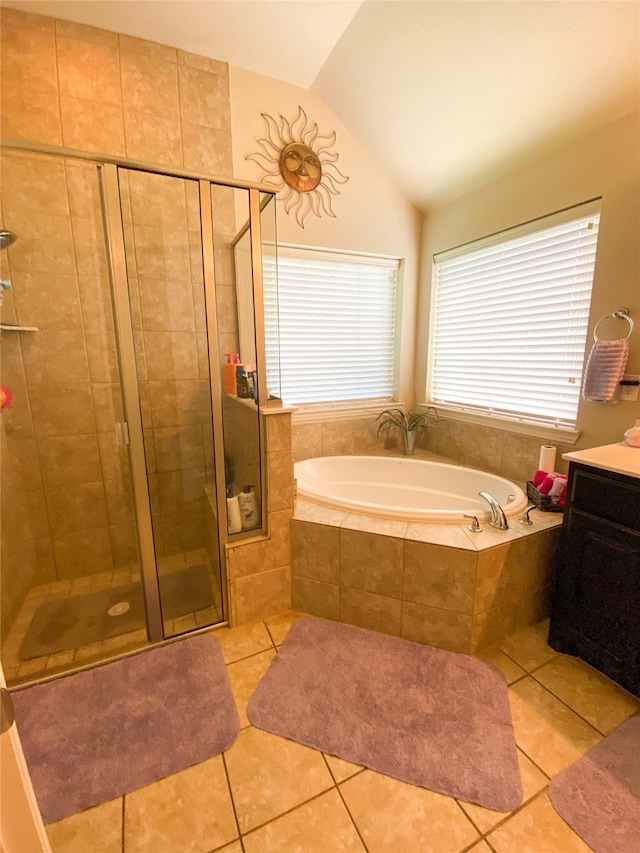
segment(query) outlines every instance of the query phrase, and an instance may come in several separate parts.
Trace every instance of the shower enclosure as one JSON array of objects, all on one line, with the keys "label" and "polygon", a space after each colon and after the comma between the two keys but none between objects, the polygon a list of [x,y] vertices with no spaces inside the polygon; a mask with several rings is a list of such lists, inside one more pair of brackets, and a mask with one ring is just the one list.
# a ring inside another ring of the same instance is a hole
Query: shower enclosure
[{"label": "shower enclosure", "polygon": [[[263,188],[68,151],[7,143],[2,150],[1,227],[17,234],[17,241],[0,252],[2,291],[0,381],[13,398],[1,415],[2,561],[2,664],[9,684],[48,676],[226,620],[225,543],[263,531],[264,466],[260,409],[267,401],[261,271],[263,251],[273,256],[275,217],[274,195]],[[226,495],[246,489],[256,495],[256,509],[243,532],[228,534]],[[245,397],[222,392],[221,364],[226,353],[241,353],[239,379],[252,381]],[[239,263],[234,248],[240,234],[248,247]]]}]

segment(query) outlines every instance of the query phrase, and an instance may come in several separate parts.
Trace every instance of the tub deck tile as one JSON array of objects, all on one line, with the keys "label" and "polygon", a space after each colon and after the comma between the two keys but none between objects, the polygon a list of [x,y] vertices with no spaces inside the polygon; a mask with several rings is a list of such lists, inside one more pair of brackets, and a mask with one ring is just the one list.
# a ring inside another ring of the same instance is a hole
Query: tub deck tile
[{"label": "tub deck tile", "polygon": [[393,519],[374,516],[368,516],[363,514],[349,513],[341,523],[341,528],[399,538],[404,539],[406,535],[407,522],[400,519]]},{"label": "tub deck tile", "polygon": [[455,548],[463,550],[477,550],[472,540],[465,534],[463,525],[409,522],[406,529],[405,539],[409,540]]},{"label": "tub deck tile", "polygon": [[294,516],[294,520],[305,521],[339,527],[347,516],[346,512],[298,498],[295,504]]},{"label": "tub deck tile", "polygon": [[405,522],[398,519],[392,519],[356,513],[348,513],[298,498],[296,505],[293,520],[301,521],[395,537],[429,544],[440,545],[466,550],[480,551],[502,545],[545,530],[561,525],[563,517],[561,513],[545,513],[532,511],[531,518],[534,523],[530,526],[520,525],[515,518],[509,519],[509,529],[505,531],[495,529],[482,521],[482,530],[479,534],[468,530],[466,525],[438,523]]}]

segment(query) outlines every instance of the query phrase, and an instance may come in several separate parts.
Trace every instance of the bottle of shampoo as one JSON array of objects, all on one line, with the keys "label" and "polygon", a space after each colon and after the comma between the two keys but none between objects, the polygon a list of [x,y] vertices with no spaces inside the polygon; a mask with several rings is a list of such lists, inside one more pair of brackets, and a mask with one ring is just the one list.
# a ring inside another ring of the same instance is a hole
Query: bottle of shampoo
[{"label": "bottle of shampoo", "polygon": [[240,532],[243,528],[243,526],[238,496],[234,496],[232,486],[227,486],[227,515],[228,533],[231,534]]},{"label": "bottle of shampoo", "polygon": [[236,376],[236,366],[232,361],[232,357],[231,353],[225,353],[226,363],[223,363],[222,368],[222,375],[223,393],[236,396],[237,393]]},{"label": "bottle of shampoo", "polygon": [[259,520],[258,505],[254,487],[250,485],[245,485],[242,492],[238,495],[237,499],[239,503],[242,525],[242,530],[252,529],[258,526]]},{"label": "bottle of shampoo", "polygon": [[237,395],[239,398],[248,399],[251,397],[251,393],[248,379],[248,375],[243,365],[236,365],[236,377]]}]

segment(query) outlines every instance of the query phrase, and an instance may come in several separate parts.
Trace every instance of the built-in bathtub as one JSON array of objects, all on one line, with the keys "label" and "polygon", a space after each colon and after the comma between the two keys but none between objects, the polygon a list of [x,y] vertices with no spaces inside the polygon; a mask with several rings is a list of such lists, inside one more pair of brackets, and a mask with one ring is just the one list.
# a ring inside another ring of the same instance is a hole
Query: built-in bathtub
[{"label": "built-in bathtub", "polygon": [[444,523],[461,524],[465,522],[465,515],[474,515],[482,522],[488,523],[491,515],[488,502],[478,494],[482,491],[489,493],[502,507],[508,519],[521,516],[527,505],[527,497],[519,486],[502,477],[474,469],[421,459],[384,456],[361,456],[351,455],[313,458],[296,463],[294,467],[298,496],[304,499],[331,507],[373,516],[429,523]]},{"label": "built-in bathtub", "polygon": [[[296,463],[297,499],[291,529],[292,604],[295,610],[383,632],[453,651],[471,653],[496,644],[514,632],[548,616],[553,563],[562,514],[531,511],[531,527],[517,522],[528,502],[521,487],[503,478],[444,462],[394,456],[344,456],[311,459]],[[477,495],[486,490],[504,507],[510,527],[502,531],[489,525],[488,503]],[[465,514],[477,515],[483,531],[472,532]]]}]

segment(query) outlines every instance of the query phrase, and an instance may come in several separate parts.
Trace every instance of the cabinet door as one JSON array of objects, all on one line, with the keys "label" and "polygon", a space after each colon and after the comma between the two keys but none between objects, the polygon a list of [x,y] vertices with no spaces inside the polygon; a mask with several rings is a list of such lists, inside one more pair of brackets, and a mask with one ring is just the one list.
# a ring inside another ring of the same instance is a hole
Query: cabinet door
[{"label": "cabinet door", "polygon": [[637,692],[640,682],[640,533],[580,511],[571,509],[564,536],[563,561],[558,567],[552,633],[569,641],[561,643],[561,650],[578,655],[632,691]]}]

